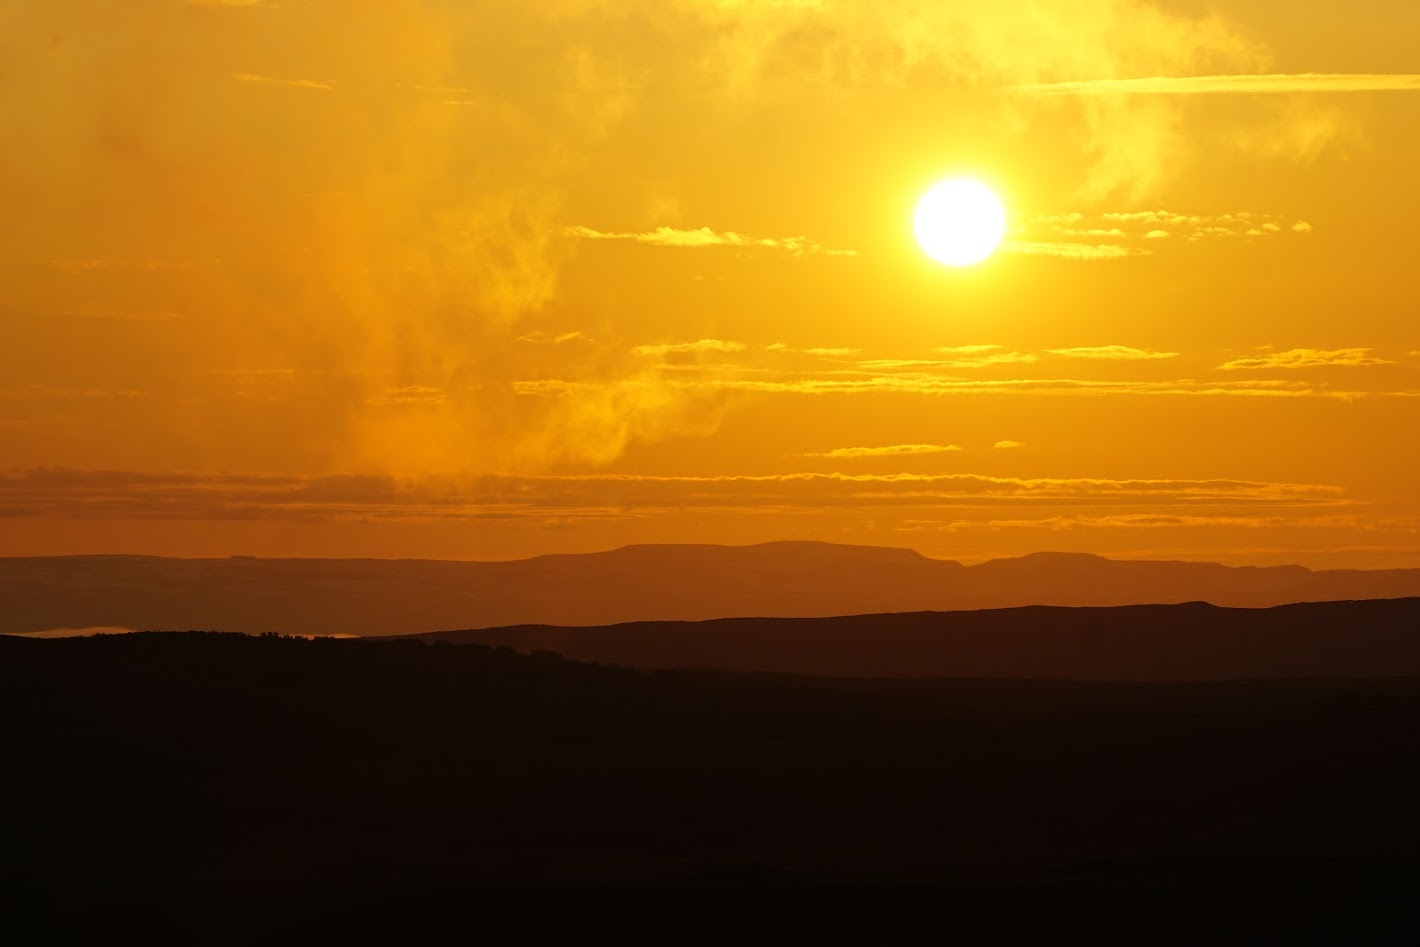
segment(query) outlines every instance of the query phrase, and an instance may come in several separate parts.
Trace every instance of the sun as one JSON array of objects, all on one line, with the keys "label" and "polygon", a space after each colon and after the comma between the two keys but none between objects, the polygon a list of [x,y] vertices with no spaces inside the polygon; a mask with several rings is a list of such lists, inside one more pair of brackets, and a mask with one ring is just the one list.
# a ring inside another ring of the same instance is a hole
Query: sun
[{"label": "sun", "polygon": [[1005,234],[1007,225],[1005,209],[996,194],[982,182],[968,178],[957,178],[944,181],[931,188],[918,202],[914,216],[914,229],[916,237],[923,250],[934,260],[953,267],[971,266],[989,257],[999,246]]}]

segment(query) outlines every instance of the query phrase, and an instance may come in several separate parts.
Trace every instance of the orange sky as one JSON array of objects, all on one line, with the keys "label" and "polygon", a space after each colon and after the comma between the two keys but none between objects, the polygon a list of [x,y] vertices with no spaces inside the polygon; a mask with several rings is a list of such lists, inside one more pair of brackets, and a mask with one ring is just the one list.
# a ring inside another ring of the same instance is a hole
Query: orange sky
[{"label": "orange sky", "polygon": [[[51,0],[0,5],[0,328],[0,556],[89,552],[500,558],[657,542],[813,539],[905,546],[964,560],[1042,550],[1331,566],[1420,566],[1420,300],[1414,231],[1420,216],[1420,5],[1401,0],[1366,5],[1122,0],[1028,3],[791,0],[423,0]],[[934,181],[963,173],[988,181],[1007,203],[1012,231],[1002,252],[970,270],[935,265],[912,241],[912,206]]]}]

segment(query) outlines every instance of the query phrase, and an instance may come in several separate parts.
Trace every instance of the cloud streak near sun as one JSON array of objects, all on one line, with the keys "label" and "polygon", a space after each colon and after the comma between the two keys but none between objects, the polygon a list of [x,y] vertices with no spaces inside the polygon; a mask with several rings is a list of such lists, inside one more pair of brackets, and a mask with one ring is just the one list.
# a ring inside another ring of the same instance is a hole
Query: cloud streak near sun
[{"label": "cloud streak near sun", "polygon": [[783,251],[792,255],[856,256],[858,251],[828,248],[801,236],[779,237],[752,237],[733,231],[715,231],[708,227],[693,229],[680,229],[663,226],[644,232],[605,232],[582,226],[569,226],[565,232],[570,236],[591,240],[627,241],[654,246],[696,249],[712,247],[757,248]]},{"label": "cloud streak near sun", "polygon": [[1309,222],[1290,218],[1279,214],[1244,211],[1219,214],[1184,213],[1166,210],[1075,212],[1037,215],[1026,219],[1017,228],[1015,238],[1004,243],[1002,249],[1008,253],[1051,256],[1082,261],[1119,260],[1140,256],[1152,256],[1171,243],[1193,243],[1223,239],[1255,240],[1290,233],[1300,235],[1311,233],[1313,228]]}]

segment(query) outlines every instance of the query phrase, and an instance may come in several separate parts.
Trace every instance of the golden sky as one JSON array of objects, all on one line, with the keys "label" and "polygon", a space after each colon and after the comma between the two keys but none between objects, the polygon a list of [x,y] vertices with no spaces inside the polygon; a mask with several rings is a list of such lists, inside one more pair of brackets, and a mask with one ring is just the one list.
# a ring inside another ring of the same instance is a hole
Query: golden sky
[{"label": "golden sky", "polygon": [[[1039,550],[1323,566],[1420,566],[1420,240],[1420,3],[1302,4],[1280,0],[1061,0],[1054,2],[779,0],[40,0],[0,4],[0,555],[101,552],[483,558],[597,550],[635,542],[751,542],[797,538],[902,546],[965,561]],[[913,242],[912,208],[932,183],[966,174],[1001,194],[1012,228],[1000,253],[969,270],[938,266]]]}]

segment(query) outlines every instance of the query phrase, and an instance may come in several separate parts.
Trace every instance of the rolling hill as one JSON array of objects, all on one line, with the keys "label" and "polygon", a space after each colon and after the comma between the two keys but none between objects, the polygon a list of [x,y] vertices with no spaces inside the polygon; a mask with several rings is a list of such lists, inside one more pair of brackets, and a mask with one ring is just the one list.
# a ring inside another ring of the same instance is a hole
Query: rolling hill
[{"label": "rolling hill", "polygon": [[1040,606],[976,611],[905,613],[824,618],[750,618],[684,622],[644,622],[594,627],[523,626],[421,635],[422,640],[509,647],[522,652],[549,651],[571,659],[654,669],[693,667],[845,677],[1049,679],[1171,681],[1272,678],[1420,675],[1420,598],[1395,600],[1295,604],[1264,609],[1223,608],[1204,603],[1086,608]]}]

